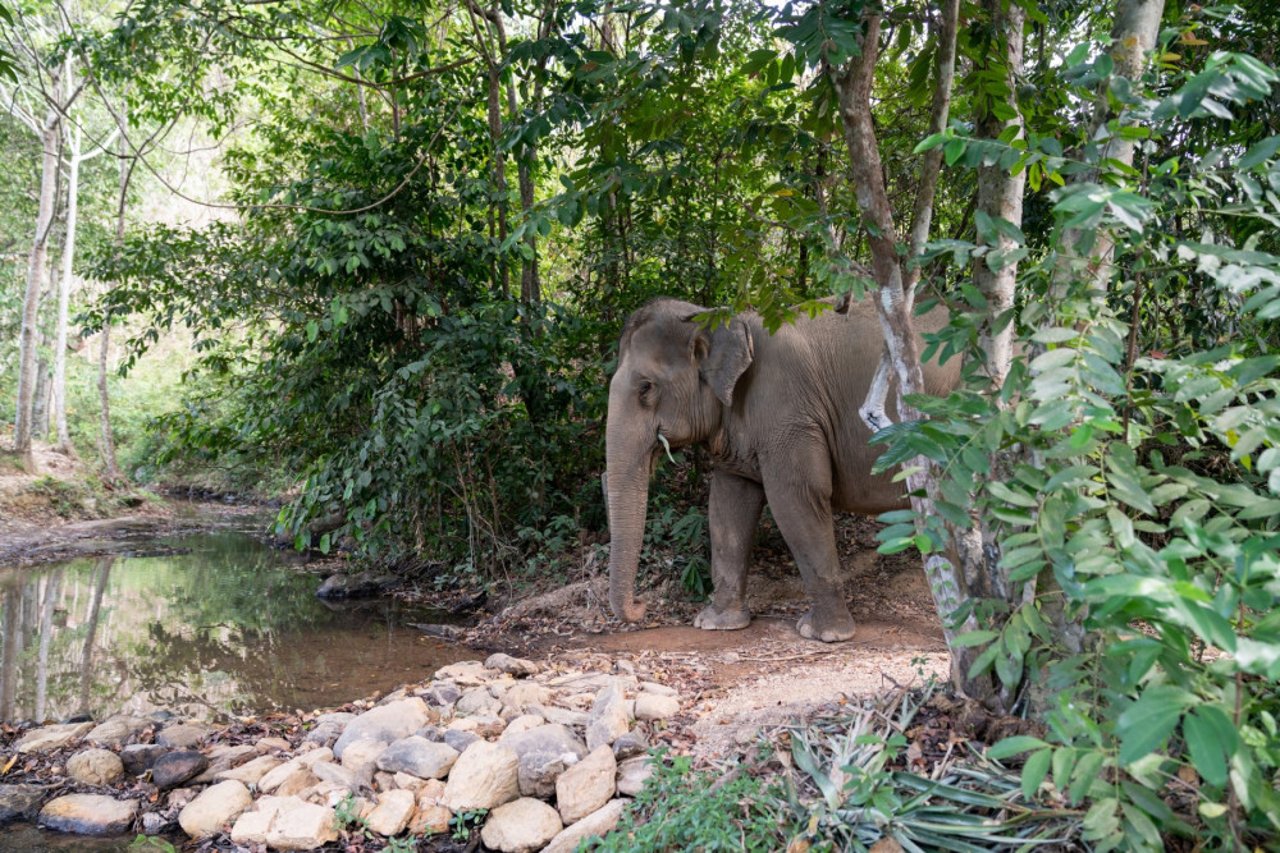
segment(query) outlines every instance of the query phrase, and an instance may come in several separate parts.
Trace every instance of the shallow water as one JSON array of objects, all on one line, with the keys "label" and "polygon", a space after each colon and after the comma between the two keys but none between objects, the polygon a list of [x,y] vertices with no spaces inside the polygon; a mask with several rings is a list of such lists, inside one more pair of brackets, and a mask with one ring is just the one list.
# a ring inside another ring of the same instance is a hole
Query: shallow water
[{"label": "shallow water", "polygon": [[321,578],[299,571],[295,556],[270,548],[243,532],[225,531],[156,540],[143,549],[158,556],[106,556],[26,569],[0,569],[0,720],[62,720],[84,713],[97,720],[116,712],[143,714],[162,709],[195,716],[331,706],[429,676],[438,666],[476,655],[421,633],[409,624],[441,621],[438,614],[385,599],[334,605],[314,598]]}]

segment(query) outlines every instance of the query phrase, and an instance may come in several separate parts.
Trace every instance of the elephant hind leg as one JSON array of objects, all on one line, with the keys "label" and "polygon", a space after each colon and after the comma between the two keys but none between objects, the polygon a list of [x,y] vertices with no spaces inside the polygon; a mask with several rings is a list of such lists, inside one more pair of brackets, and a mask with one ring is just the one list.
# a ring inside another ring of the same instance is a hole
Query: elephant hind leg
[{"label": "elephant hind leg", "polygon": [[714,587],[711,601],[694,620],[695,627],[710,630],[731,630],[745,628],[752,618],[745,601],[745,585],[755,533],[764,503],[764,490],[759,484],[718,469],[712,473],[709,518],[712,552],[712,575]]},{"label": "elephant hind leg", "polygon": [[766,470],[766,489],[772,514],[795,559],[812,604],[810,609],[796,624],[802,637],[829,642],[848,640],[854,636],[855,624],[844,598],[835,541],[831,503],[831,469],[829,456],[821,443],[812,441]]}]

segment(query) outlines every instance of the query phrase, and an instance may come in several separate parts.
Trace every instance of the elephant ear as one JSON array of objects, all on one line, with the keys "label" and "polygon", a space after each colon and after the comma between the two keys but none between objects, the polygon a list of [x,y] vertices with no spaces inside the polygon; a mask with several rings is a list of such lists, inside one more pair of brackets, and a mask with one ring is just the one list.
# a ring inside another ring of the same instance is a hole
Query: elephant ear
[{"label": "elephant ear", "polygon": [[738,381],[752,363],[754,355],[753,339],[746,324],[735,318],[726,326],[720,326],[710,332],[700,332],[695,337],[695,356],[699,358],[699,370],[702,377],[712,389],[718,399],[726,406],[732,406],[734,389]]}]

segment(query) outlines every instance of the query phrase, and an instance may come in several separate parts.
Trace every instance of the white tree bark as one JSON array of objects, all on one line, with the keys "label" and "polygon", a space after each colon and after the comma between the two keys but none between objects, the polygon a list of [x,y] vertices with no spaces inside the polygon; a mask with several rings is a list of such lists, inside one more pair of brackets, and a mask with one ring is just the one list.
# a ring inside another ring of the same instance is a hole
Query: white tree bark
[{"label": "white tree bark", "polygon": [[78,219],[78,202],[79,174],[81,162],[82,132],[78,124],[69,135],[69,158],[66,215],[66,233],[63,246],[62,265],[58,291],[58,306],[54,353],[52,400],[58,450],[70,456],[74,453],[68,430],[66,405],[66,360],[70,295],[73,285],[73,269]]},{"label": "white tree bark", "polygon": [[[29,259],[20,336],[17,406],[15,422],[14,449],[26,470],[35,470],[31,446],[34,412],[37,352],[37,329],[40,292],[46,273],[49,234],[53,222],[59,162],[60,111],[52,104],[48,110],[41,131],[42,160],[41,177],[34,237]],[[55,93],[59,89],[56,69],[53,74]]]}]

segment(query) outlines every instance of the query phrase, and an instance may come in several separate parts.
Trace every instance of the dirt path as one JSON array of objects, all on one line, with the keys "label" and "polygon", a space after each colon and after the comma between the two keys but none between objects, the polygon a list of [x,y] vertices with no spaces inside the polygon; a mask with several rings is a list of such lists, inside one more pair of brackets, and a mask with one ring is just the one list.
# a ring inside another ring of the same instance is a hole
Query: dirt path
[{"label": "dirt path", "polygon": [[750,626],[740,631],[713,632],[692,628],[692,617],[699,607],[678,589],[649,590],[650,626],[621,632],[603,611],[602,588],[590,591],[578,617],[580,625],[615,628],[547,640],[535,648],[549,659],[598,652],[639,661],[694,699],[693,752],[704,757],[725,755],[750,743],[761,729],[804,719],[846,701],[933,678],[946,679],[950,661],[921,566],[909,555],[883,556],[875,552],[875,523],[850,519],[839,527],[842,561],[848,573],[844,592],[859,626],[852,641],[829,645],[799,637],[794,622],[809,605],[785,546],[766,535],[748,582],[748,603],[755,616]]}]

